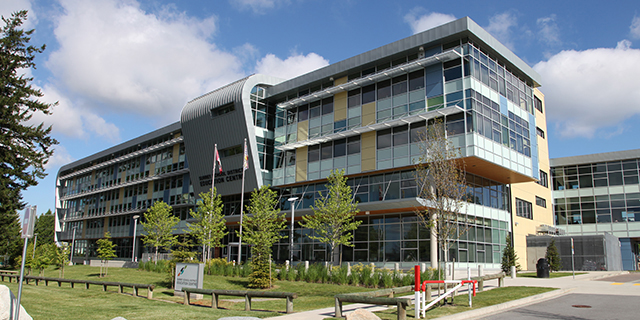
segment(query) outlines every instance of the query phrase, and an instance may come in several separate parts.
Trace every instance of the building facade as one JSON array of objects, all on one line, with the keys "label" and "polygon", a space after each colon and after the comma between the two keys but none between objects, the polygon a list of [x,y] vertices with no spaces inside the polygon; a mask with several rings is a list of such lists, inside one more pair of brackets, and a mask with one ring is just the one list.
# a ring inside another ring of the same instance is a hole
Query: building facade
[{"label": "building facade", "polygon": [[[201,192],[208,192],[213,182],[222,196],[228,229],[239,228],[242,182],[243,145],[246,138],[249,151],[249,168],[245,173],[245,205],[253,189],[267,184],[279,193],[280,208],[288,214],[294,204],[296,217],[313,213],[310,207],[325,189],[326,178],[331,170],[344,169],[360,210],[357,218],[363,222],[354,234],[354,247],[341,247],[342,261],[375,263],[379,265],[398,262],[407,266],[420,262],[430,262],[430,232],[419,223],[414,208],[423,206],[413,173],[414,165],[420,154],[419,134],[431,120],[440,119],[446,124],[448,138],[459,150],[466,165],[469,200],[464,209],[470,228],[452,241],[449,257],[464,265],[482,264],[489,268],[498,268],[508,234],[514,233],[516,246],[525,243],[524,234],[543,224],[552,224],[551,208],[526,208],[540,199],[551,200],[546,175],[549,171],[547,145],[544,135],[546,124],[543,111],[544,97],[536,88],[540,85],[539,75],[504,46],[469,18],[463,18],[286,81],[265,75],[252,75],[194,99],[185,105],[179,122],[61,168],[58,177],[58,216],[62,227],[61,240],[70,241],[76,227],[76,243],[84,240],[90,257],[91,242],[101,237],[100,232],[122,230],[118,235],[124,249],[133,236],[132,216],[141,214],[153,201],[162,200],[173,206],[182,219],[177,232],[184,233],[188,212]],[[293,261],[329,261],[327,246],[309,239],[311,231],[295,225]],[[289,258],[289,239],[274,245],[274,260],[283,261]],[[215,144],[220,152],[223,172],[212,176]],[[237,254],[237,246],[226,246],[217,254],[234,258]],[[224,242],[237,243],[235,232],[230,232]],[[300,199],[292,203],[286,200],[293,197]],[[244,261],[249,250],[242,249]]]},{"label": "building facade", "polygon": [[624,270],[638,270],[638,250],[640,242],[640,180],[639,171],[640,149],[631,150],[551,159],[551,169],[554,205],[554,216],[556,226],[566,231],[566,235],[590,235],[610,233],[619,239],[622,258],[622,265]]}]

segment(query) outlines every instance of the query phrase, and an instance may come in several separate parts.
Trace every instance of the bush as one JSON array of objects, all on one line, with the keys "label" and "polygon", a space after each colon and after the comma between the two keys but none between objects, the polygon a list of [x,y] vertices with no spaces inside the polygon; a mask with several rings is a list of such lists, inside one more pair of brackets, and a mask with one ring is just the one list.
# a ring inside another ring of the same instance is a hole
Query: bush
[{"label": "bush", "polygon": [[[380,285],[381,287],[386,288],[392,288],[394,285],[394,276],[392,276],[391,271],[387,269],[382,269],[379,273]],[[394,274],[396,273],[394,270]]]},{"label": "bush", "polygon": [[348,282],[347,276],[348,272],[348,268],[345,266],[337,266],[332,268],[331,277],[331,282],[335,284],[342,285],[347,284]]},{"label": "bush", "polygon": [[139,263],[139,267],[138,268],[139,270],[143,270],[151,272],[163,273],[167,273],[171,272],[171,264],[169,261],[165,260],[160,260],[156,262],[158,263],[152,261],[142,262]]}]

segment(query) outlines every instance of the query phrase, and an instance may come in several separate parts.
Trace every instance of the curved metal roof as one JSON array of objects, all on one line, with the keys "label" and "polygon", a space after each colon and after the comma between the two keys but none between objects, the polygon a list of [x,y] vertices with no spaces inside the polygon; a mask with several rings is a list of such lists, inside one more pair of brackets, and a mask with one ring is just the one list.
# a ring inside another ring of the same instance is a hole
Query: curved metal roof
[{"label": "curved metal roof", "polygon": [[241,100],[242,95],[242,91],[244,84],[251,76],[239,80],[189,101],[183,108],[181,112],[181,123],[184,123],[202,116],[209,112],[213,107],[217,107]]}]

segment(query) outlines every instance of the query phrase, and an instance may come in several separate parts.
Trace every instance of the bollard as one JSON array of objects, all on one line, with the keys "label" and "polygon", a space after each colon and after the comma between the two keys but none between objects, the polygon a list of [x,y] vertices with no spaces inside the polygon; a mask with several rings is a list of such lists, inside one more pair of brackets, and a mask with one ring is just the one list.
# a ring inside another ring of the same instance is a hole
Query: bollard
[{"label": "bollard", "polygon": [[511,277],[512,279],[516,279],[516,268],[515,266],[511,266]]},{"label": "bollard", "polygon": [[372,263],[370,264],[372,273],[375,271],[375,267],[374,263]]},{"label": "bollard", "polygon": [[290,265],[290,261],[288,260],[286,260],[285,263],[285,269],[288,270],[289,270]]},{"label": "bollard", "polygon": [[416,265],[415,267],[414,265],[414,273],[415,281],[414,292],[415,298],[414,302],[415,306],[415,318],[418,319],[420,318],[421,306],[420,297],[421,299],[420,284],[421,280],[420,279],[420,275],[421,271],[420,266]]},{"label": "bollard", "polygon": [[482,277],[483,275],[483,267],[482,265],[478,265],[478,277]]},{"label": "bollard", "polygon": [[[469,306],[471,309],[472,305],[472,285],[474,284],[468,284],[467,291],[468,289],[468,296]],[[468,275],[467,280],[471,280],[471,270],[469,265],[467,268],[467,271]]]},{"label": "bollard", "polygon": [[420,266],[422,271],[428,270],[426,268],[426,263],[421,263],[421,265]]},{"label": "bollard", "polygon": [[350,276],[351,274],[351,263],[349,262],[347,262],[347,276]]},{"label": "bollard", "polygon": [[309,267],[309,261],[305,261],[305,265],[304,263],[305,267],[305,271],[308,271]]},{"label": "bollard", "polygon": [[396,270],[394,271],[399,272],[400,267],[399,269],[399,263],[395,263],[395,267],[394,265],[395,269]]}]

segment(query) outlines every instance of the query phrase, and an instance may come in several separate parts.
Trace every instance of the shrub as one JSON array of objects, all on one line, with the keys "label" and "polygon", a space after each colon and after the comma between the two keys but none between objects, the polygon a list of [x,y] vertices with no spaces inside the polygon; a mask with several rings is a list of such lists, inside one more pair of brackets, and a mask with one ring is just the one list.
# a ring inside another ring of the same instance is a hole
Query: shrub
[{"label": "shrub", "polygon": [[[390,288],[394,286],[394,277],[388,269],[383,269],[378,273],[379,275],[380,283],[381,287],[386,288]],[[394,274],[396,273],[394,270]]]},{"label": "shrub", "polygon": [[345,266],[337,266],[332,268],[331,277],[331,281],[335,284],[341,285],[346,284],[348,283],[347,274],[349,269]]}]

